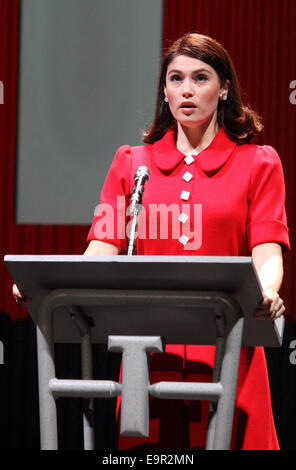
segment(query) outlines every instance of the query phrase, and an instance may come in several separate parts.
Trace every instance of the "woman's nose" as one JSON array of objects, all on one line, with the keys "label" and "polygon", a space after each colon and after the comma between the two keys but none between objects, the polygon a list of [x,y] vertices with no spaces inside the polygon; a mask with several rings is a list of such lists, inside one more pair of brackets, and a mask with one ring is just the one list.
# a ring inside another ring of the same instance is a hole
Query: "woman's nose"
[{"label": "woman's nose", "polygon": [[183,88],[182,93],[184,97],[188,97],[193,95],[193,91],[191,82],[189,81],[191,80],[184,80],[183,84]]}]

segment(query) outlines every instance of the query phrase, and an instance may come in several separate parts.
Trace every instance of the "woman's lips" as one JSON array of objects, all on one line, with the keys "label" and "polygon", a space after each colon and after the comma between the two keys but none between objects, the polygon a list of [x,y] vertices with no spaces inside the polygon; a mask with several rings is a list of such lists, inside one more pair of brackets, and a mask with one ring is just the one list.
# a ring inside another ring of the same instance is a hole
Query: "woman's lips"
[{"label": "woman's lips", "polygon": [[196,109],[196,107],[187,107],[189,106],[185,107],[186,106],[182,107],[181,105],[180,109],[182,112],[183,113],[187,115],[189,115],[193,113]]},{"label": "woman's lips", "polygon": [[186,115],[190,115],[195,111],[196,107],[195,103],[194,102],[189,100],[184,100],[186,101],[181,102],[180,107],[179,107],[182,113]]}]

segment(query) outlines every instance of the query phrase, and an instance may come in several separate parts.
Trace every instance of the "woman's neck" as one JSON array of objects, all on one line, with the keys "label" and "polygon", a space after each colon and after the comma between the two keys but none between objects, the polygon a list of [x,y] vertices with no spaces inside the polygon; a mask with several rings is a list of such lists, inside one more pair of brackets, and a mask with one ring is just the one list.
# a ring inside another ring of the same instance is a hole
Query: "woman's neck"
[{"label": "woman's neck", "polygon": [[185,155],[190,154],[190,155],[199,153],[207,147],[208,147],[219,131],[219,127],[217,122],[213,123],[207,124],[203,126],[199,126],[195,128],[191,128],[183,126],[178,122],[176,146],[180,152],[184,153]]}]

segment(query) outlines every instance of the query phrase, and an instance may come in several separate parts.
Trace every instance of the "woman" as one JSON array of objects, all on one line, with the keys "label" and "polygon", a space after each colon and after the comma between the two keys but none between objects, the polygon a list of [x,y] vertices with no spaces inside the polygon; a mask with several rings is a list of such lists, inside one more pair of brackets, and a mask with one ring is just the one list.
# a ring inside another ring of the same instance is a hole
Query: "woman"
[{"label": "woman", "polygon": [[[135,148],[127,145],[119,148],[106,179],[101,195],[100,206],[89,233],[86,255],[114,255],[124,253],[126,242],[123,228],[127,221],[125,216],[135,171],[142,164],[149,168],[150,176],[143,195],[143,210],[140,217],[136,251],[138,255],[247,256],[251,255],[264,291],[264,298],[255,314],[273,321],[284,313],[285,307],[278,293],[283,279],[282,249],[290,249],[285,210],[285,188],[280,160],[273,147],[252,145],[251,140],[263,129],[256,113],[243,104],[236,74],[227,51],[212,38],[191,32],[175,42],[164,57],[159,84],[156,112],[153,124],[144,134],[144,146]],[[240,363],[232,444],[232,448],[249,449],[279,449],[273,421],[267,372],[263,348],[242,348]],[[150,410],[151,414],[150,437],[146,439],[119,437],[119,448],[139,447],[170,449],[203,447],[205,442],[207,403],[180,401],[169,401],[164,405],[161,400],[151,399]],[[153,355],[151,380],[208,380],[213,363],[215,348],[207,346],[167,346],[166,355]],[[164,215],[167,222],[166,231],[161,223]],[[168,372],[159,376],[157,371],[167,368]],[[122,220],[121,229],[117,232],[118,220]],[[109,214],[106,204],[114,209]],[[162,212],[154,207],[161,204]],[[14,295],[20,296],[15,286]]]}]

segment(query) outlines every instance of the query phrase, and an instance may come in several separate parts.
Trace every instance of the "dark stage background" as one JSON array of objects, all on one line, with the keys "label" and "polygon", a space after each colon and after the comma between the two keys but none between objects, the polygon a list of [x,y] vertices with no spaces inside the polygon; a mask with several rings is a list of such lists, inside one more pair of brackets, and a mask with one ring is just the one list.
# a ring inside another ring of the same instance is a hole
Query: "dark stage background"
[{"label": "dark stage background", "polygon": [[[265,130],[259,142],[274,146],[281,157],[285,175],[287,192],[287,213],[290,230],[291,252],[285,254],[285,277],[281,292],[286,304],[287,316],[283,348],[266,350],[270,379],[274,413],[281,449],[294,449],[296,440],[295,418],[296,370],[290,345],[292,340],[296,339],[296,324],[294,276],[296,263],[295,242],[295,206],[296,104],[293,104],[291,84],[296,78],[296,1],[290,0],[163,0],[163,48],[182,34],[192,30],[213,36],[228,49],[236,67],[246,98],[264,118]],[[18,56],[19,52],[19,0],[0,0],[0,80],[4,83],[5,97],[4,105],[0,105],[0,247],[2,259],[5,254],[81,254],[85,249],[88,226],[62,226],[16,225],[14,221],[15,207],[15,171],[16,165]],[[5,364],[0,366],[0,448],[5,449],[39,449],[39,425],[35,328],[24,307],[16,306],[11,295],[12,282],[2,261],[0,269],[0,339],[4,343]],[[72,399],[59,399],[60,447],[64,449],[79,449],[82,445],[81,401]],[[95,400],[95,408],[97,448],[114,448],[116,444],[114,421],[115,402],[111,400]],[[73,378],[79,377],[79,347],[59,345],[56,350],[58,376]],[[117,379],[120,356],[108,353],[103,346],[95,346],[95,378]]]}]

